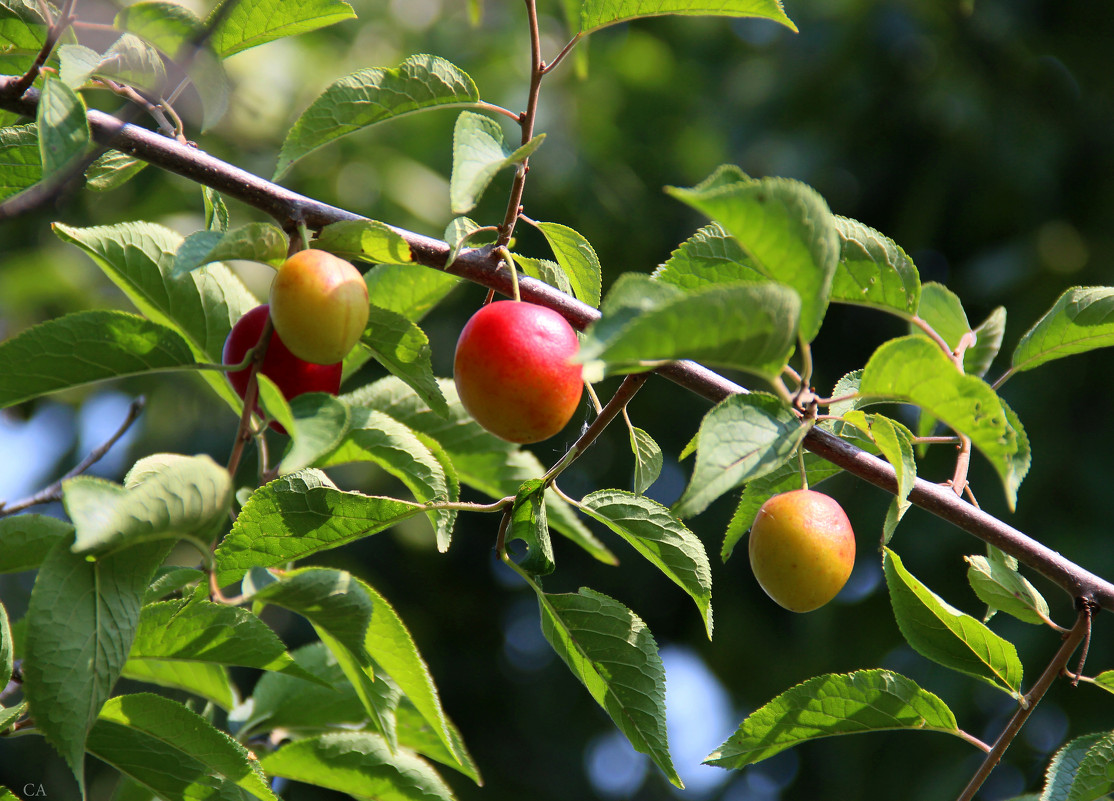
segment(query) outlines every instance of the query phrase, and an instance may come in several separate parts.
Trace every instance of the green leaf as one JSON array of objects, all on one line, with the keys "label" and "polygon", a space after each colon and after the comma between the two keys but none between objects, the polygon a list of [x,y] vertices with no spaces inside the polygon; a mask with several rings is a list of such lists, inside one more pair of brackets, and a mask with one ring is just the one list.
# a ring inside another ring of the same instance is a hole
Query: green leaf
[{"label": "green leaf", "polygon": [[237,703],[237,693],[224,666],[212,663],[129,658],[122,672],[124,678],[144,682],[171,689],[178,690],[195,695],[225,710],[231,710]]},{"label": "green leaf", "polygon": [[333,653],[321,642],[314,642],[293,651],[291,655],[297,666],[317,680],[312,684],[288,674],[271,672],[263,674],[256,683],[250,700],[230,714],[230,721],[239,726],[234,730],[242,740],[257,730],[286,729],[296,731],[310,731],[328,729],[340,724],[360,724],[368,718],[359,698]]},{"label": "green leaf", "polygon": [[146,162],[119,151],[109,149],[102,154],[85,170],[86,188],[95,191],[109,191],[123,185],[147,166]]},{"label": "green leaf", "polygon": [[449,801],[456,798],[449,787],[429,764],[411,752],[392,750],[381,736],[368,732],[332,732],[290,743],[261,759],[262,766],[269,774],[346,793],[356,798],[372,798],[382,801]]},{"label": "green leaf", "polygon": [[811,341],[819,330],[828,304],[840,252],[840,239],[834,219],[822,197],[807,185],[786,179],[740,180],[721,181],[715,176],[699,186],[688,189],[670,187],[666,190],[675,197],[719,222],[738,242],[754,269],[769,278],[794,289],[800,297],[799,331],[802,339]]},{"label": "green leaf", "polygon": [[696,462],[690,483],[673,508],[673,512],[682,518],[700,514],[715,499],[746,482],[775,470],[787,461],[803,439],[808,429],[785,403],[771,395],[752,393],[729,396],[707,413],[700,424]]},{"label": "green leaf", "polygon": [[228,76],[210,40],[199,48],[196,43],[208,35],[207,25],[191,11],[180,4],[163,0],[144,0],[120,10],[115,19],[115,27],[135,34],[153,45],[173,60],[185,65],[185,70],[201,101],[203,117],[202,130],[207,130],[221,118],[227,109],[232,87]]},{"label": "green leaf", "polygon": [[292,164],[312,151],[345,135],[375,124],[410,113],[438,107],[472,105],[479,103],[479,92],[471,78],[452,63],[435,56],[422,54],[409,57],[398,67],[393,69],[375,68],[358,71],[331,84],[309,107],[294,124],[283,143],[273,180],[278,180],[287,172]]},{"label": "green leaf", "polygon": [[[4,733],[27,712],[27,702],[22,702],[10,707],[0,707],[0,733]],[[15,796],[5,796],[3,792],[4,787],[0,786],[0,801],[5,801],[9,797],[19,801]]]},{"label": "green leaf", "polygon": [[[793,460],[763,476],[747,482],[738,504],[726,531],[721,554],[722,560],[726,562],[738,543],[750,528],[759,510],[765,501],[777,494],[801,488],[802,482],[798,464]],[[826,460],[807,452],[803,454],[808,486],[813,487],[822,481],[840,472],[840,468]]]},{"label": "green leaf", "polygon": [[28,56],[27,67],[31,65],[31,60],[40,50],[44,42],[48,26],[41,14],[41,10],[37,3],[26,0],[3,0],[0,4],[0,53],[16,53]]},{"label": "green leaf", "polygon": [[1018,488],[1028,469],[1028,443],[1017,417],[1008,411],[994,390],[981,379],[960,373],[947,354],[926,337],[913,335],[888,341],[877,349],[864,368],[860,386],[860,394],[874,400],[890,400],[914,404],[958,432],[969,436],[972,442],[990,461],[1002,480],[1010,508],[1014,509]]},{"label": "green leaf", "polygon": [[433,372],[432,363],[432,353],[428,338],[419,325],[396,312],[371,305],[368,324],[360,340],[389,372],[405,381],[437,414],[448,415],[448,409]]},{"label": "green leaf", "polygon": [[963,354],[964,362],[964,371],[969,374],[981,377],[985,375],[1000,350],[1004,338],[1006,321],[1006,309],[1000,306],[995,308],[980,325],[974,329],[976,340],[975,344],[967,348]]},{"label": "green leaf", "polygon": [[502,127],[494,120],[481,114],[465,111],[458,116],[453,135],[453,160],[450,178],[450,201],[453,214],[464,214],[475,206],[495,175],[503,169],[524,162],[537,148],[545,138],[545,134],[539,134],[523,145],[513,150],[506,144]]},{"label": "green leaf", "polygon": [[669,259],[655,270],[652,276],[655,280],[675,286],[685,291],[691,291],[712,284],[766,280],[764,276],[751,265],[748,257],[737,241],[716,222],[703,227],[673,251]]},{"label": "green leaf", "polygon": [[37,123],[43,176],[64,175],[66,170],[88,151],[91,139],[84,101],[60,79],[46,76],[37,110]]},{"label": "green leaf", "polygon": [[705,15],[762,18],[778,22],[796,33],[797,27],[784,13],[780,0],[718,0],[711,2],[704,0],[584,0],[580,5],[580,34],[586,34],[612,24],[636,18],[670,14],[685,15]]},{"label": "green leaf", "polygon": [[4,199],[32,186],[40,181],[43,175],[42,160],[39,149],[38,128],[35,123],[0,128],[0,200]]},{"label": "green leaf", "polygon": [[1050,762],[1047,770],[1045,785],[1039,801],[1067,801],[1075,798],[1073,786],[1082,762],[1092,747],[1110,736],[1109,734],[1095,733],[1075,738],[1059,749]]},{"label": "green leaf", "polygon": [[542,232],[554,253],[558,263],[568,277],[574,295],[582,301],[594,307],[599,307],[601,298],[602,269],[596,253],[587,239],[573,229],[557,223],[539,222],[535,226]]},{"label": "green leaf", "polygon": [[665,674],[654,639],[643,621],[621,603],[588,588],[582,588],[579,593],[555,595],[538,592],[544,636],[571,671],[584,685],[638,752],[647,754],[677,788],[684,786],[673,765],[669,754],[665,721]]},{"label": "green leaf", "polygon": [[324,226],[313,243],[315,247],[349,260],[362,260],[380,264],[413,265],[413,257],[409,244],[396,229],[375,220],[344,220]]},{"label": "green leaf", "polygon": [[732,736],[706,759],[704,763],[737,770],[766,759],[788,748],[818,738],[875,731],[907,730],[944,732],[968,739],[958,727],[954,715],[941,699],[920,687],[909,678],[887,670],[864,670],[846,674],[828,674],[815,677],[784,692],[747,717]]},{"label": "green leaf", "polygon": [[348,405],[327,393],[313,392],[295,397],[289,404],[292,418],[291,425],[287,430],[293,438],[279,466],[280,474],[292,473],[310,466],[338,446],[347,432],[350,424],[350,411]]},{"label": "green leaf", "polygon": [[[518,489],[524,481],[542,476],[547,470],[533,453],[498,438],[482,429],[462,407],[453,380],[441,379],[439,384],[449,409],[449,417],[438,416],[410,388],[397,378],[389,376],[346,396],[346,400],[353,406],[365,406],[382,412],[440,443],[451,460],[460,481],[495,499],[517,494]],[[617,564],[614,555],[590,532],[570,506],[551,489],[546,492],[547,519],[551,527],[571,539],[599,560],[609,564]]]},{"label": "green leaf", "polygon": [[205,229],[209,231],[217,231],[224,232],[229,229],[230,217],[228,210],[220,194],[207,186],[202,186],[202,195],[205,212]]},{"label": "green leaf", "polygon": [[163,454],[138,463],[150,467],[122,486],[89,476],[78,476],[63,482],[63,504],[77,531],[73,551],[80,554],[100,554],[149,540],[189,538],[206,545],[218,526],[226,520],[232,499],[232,487],[229,473],[207,456],[188,457],[174,454]]},{"label": "green leaf", "polygon": [[74,528],[70,523],[50,516],[35,514],[24,514],[4,517],[0,517],[0,574],[19,572],[38,568],[51,550],[58,542],[73,536]]},{"label": "green leaf", "polygon": [[517,564],[533,576],[543,576],[552,573],[555,568],[554,555],[550,539],[541,479],[532,479],[523,483],[516,495],[513,504],[509,531],[507,535],[507,543],[519,540],[526,543],[527,553]]},{"label": "green leaf", "polygon": [[967,578],[972,588],[981,601],[988,606],[988,617],[995,611],[1003,611],[1024,622],[1041,625],[1049,618],[1049,609],[1046,601],[1036,588],[1018,572],[1018,563],[1016,559],[991,546],[987,546],[988,556],[974,555],[966,556],[965,560],[968,564]]},{"label": "green leaf", "polygon": [[551,260],[534,258],[515,253],[512,256],[517,268],[527,275],[542,281],[569,295],[575,294],[567,272],[558,263]]},{"label": "green leaf", "polygon": [[94,382],[132,375],[190,367],[196,363],[195,356],[186,341],[173,329],[136,315],[111,310],[94,310],[70,314],[44,322],[0,343],[0,408],[43,395]]},{"label": "green leaf", "polygon": [[266,801],[277,801],[257,763],[248,750],[202,717],[181,704],[161,696],[144,693],[111,698],[104,706],[89,736],[88,747],[91,753],[168,801],[216,797],[227,799],[257,798]]},{"label": "green leaf", "polygon": [[619,535],[691,597],[696,604],[705,625],[707,636],[711,639],[713,626],[711,602],[711,568],[702,542],[664,506],[648,498],[619,490],[597,490],[582,499],[580,509]]},{"label": "green leaf", "polygon": [[[225,0],[233,3],[232,9],[222,16],[211,37],[212,46],[221,57],[225,58],[241,51],[285,37],[306,33],[356,17],[351,5],[341,0],[302,0],[292,3],[281,0]],[[210,25],[222,9],[218,6],[209,17]]]},{"label": "green leaf", "polygon": [[[362,408],[353,408],[351,425],[341,444],[318,462],[318,467],[328,467],[351,462],[372,461],[404,483],[419,503],[457,501],[459,489],[447,469],[451,470],[452,464],[446,465],[429,443],[403,424],[381,412]],[[456,516],[454,511],[432,508],[426,513],[437,536],[438,547],[442,552],[448,549]]]},{"label": "green leaf", "polygon": [[185,239],[175,255],[171,276],[176,278],[206,264],[228,260],[247,260],[265,263],[277,268],[287,259],[288,241],[282,230],[272,223],[253,222],[225,232],[203,231],[190,235]]},{"label": "green leaf", "polygon": [[70,88],[76,90],[92,78],[106,78],[121,84],[142,89],[156,96],[161,96],[166,80],[166,71],[161,57],[155,49],[136,36],[125,33],[102,54],[81,45],[68,45],[59,49],[59,56],[61,64],[60,77]]},{"label": "green leaf", "polygon": [[[14,665],[14,644],[9,619],[6,608],[0,602],[0,681],[4,682],[6,687],[11,678]],[[0,731],[6,726],[0,725]]]},{"label": "green leaf", "polygon": [[368,587],[346,572],[321,568],[307,568],[289,573],[256,590],[252,598],[256,603],[272,603],[301,615],[312,624],[319,637],[334,655],[368,715],[385,734],[394,748],[397,744],[389,718],[391,708],[397,704],[397,698],[382,677],[377,677],[374,663],[365,646],[375,604]]},{"label": "green leaf", "polygon": [[[115,225],[76,229],[56,222],[52,228],[62,240],[79,246],[125,294],[143,315],[155,322],[176,330],[188,342],[198,362],[220,363],[224,343],[233,324],[258,303],[241,282],[225,265],[217,263],[178,277],[172,275],[174,257],[183,240],[180,235],[162,226],[140,222],[129,222]],[[219,395],[238,411],[243,403],[222,373],[202,371],[201,375]]]},{"label": "green leaf", "polygon": [[263,621],[246,609],[202,601],[164,601],[144,606],[138,629],[128,659],[195,661],[281,672],[314,682],[315,677],[301,669],[287,652],[282,642]]},{"label": "green leaf", "polygon": [[267,567],[297,560],[316,552],[336,547],[383,530],[420,512],[421,506],[409,502],[338,490],[322,471],[307,470],[281,477],[256,490],[241,510],[230,532],[215,551],[218,584],[223,587],[241,578],[251,567]]},{"label": "green leaf", "polygon": [[907,319],[917,312],[920,303],[921,287],[919,272],[905,252],[889,238],[860,222],[836,215],[833,219],[840,240],[840,256],[832,284],[832,301],[869,306],[893,312]]},{"label": "green leaf", "polygon": [[207,574],[199,569],[186,567],[163,566],[156,572],[156,576],[145,594],[144,603],[152,603],[162,599],[169,595],[180,591],[191,585],[198,585],[203,579],[207,579]]},{"label": "green leaf", "polygon": [[400,314],[407,319],[417,323],[456,287],[461,283],[461,279],[435,269],[416,265],[379,264],[365,272],[365,282],[368,287],[370,305]]},{"label": "green leaf", "polygon": [[1015,372],[1029,370],[1050,361],[1114,344],[1114,287],[1074,287],[1065,291],[1052,306],[1022,337],[1012,354],[1011,369]]},{"label": "green leaf", "polygon": [[[920,302],[917,312],[919,317],[929,324],[953,350],[958,346],[962,337],[972,330],[959,297],[944,285],[932,281],[922,287]],[[910,332],[922,336],[926,335],[919,326],[911,325]]]},{"label": "green leaf", "polygon": [[663,465],[663,457],[661,449],[649,433],[640,428],[632,426],[630,430],[630,438],[632,450],[635,457],[633,487],[635,494],[642,495],[659,478]]},{"label": "green leaf", "polygon": [[898,489],[883,528],[883,542],[888,542],[892,536],[897,524],[910,506],[908,497],[916,481],[916,466],[913,443],[914,436],[908,428],[882,415],[865,413],[856,408],[843,414],[841,420],[853,425],[874,443],[878,450],[894,469]]},{"label": "green leaf", "polygon": [[884,572],[898,626],[909,645],[924,657],[953,670],[973,676],[1009,693],[1016,698],[1021,698],[1022,666],[1013,645],[988,629],[985,625],[948,604],[908,572],[897,555],[889,549],[885,549],[883,561]]},{"label": "green leaf", "polygon": [[66,760],[84,792],[83,760],[86,747],[86,738],[122,670],[138,624],[142,599],[155,569],[163,561],[170,547],[165,543],[143,543],[92,561],[71,551],[69,539],[58,541],[41,566],[30,598],[23,666],[24,692],[39,730]]},{"label": "green leaf", "polygon": [[430,727],[447,750],[448,755],[465,774],[479,778],[475,766],[455,727],[442,708],[440,697],[427,665],[409,631],[390,603],[371,585],[356,579],[357,583],[372,600],[372,614],[365,642],[366,651],[391,678]]},{"label": "green leaf", "polygon": [[[635,372],[652,369],[661,363],[679,359],[692,359],[709,365],[738,369],[766,378],[774,378],[780,374],[795,346],[799,300],[794,290],[774,283],[716,286],[675,297],[644,313],[631,315],[628,308],[619,309],[617,324],[608,320],[608,303],[604,304],[603,317],[587,330],[578,358],[585,364],[586,375],[593,377],[606,373]],[[701,320],[701,325],[693,325],[693,320]]]}]

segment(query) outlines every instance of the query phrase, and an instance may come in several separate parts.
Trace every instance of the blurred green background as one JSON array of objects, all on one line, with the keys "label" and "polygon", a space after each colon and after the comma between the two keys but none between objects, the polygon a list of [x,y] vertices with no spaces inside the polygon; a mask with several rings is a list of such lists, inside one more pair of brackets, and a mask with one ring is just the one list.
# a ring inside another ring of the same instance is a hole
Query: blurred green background
[{"label": "blurred green background", "polygon": [[[786,6],[799,34],[765,21],[664,17],[611,28],[589,37],[586,78],[571,59],[545,80],[538,129],[549,137],[531,162],[525,213],[576,228],[596,246],[608,285],[623,271],[649,272],[705,220],[661,192],[663,185],[694,185],[722,162],[736,163],[753,176],[786,176],[812,184],[836,211],[887,233],[910,253],[925,280],[942,281],[960,295],[973,325],[1000,304],[1009,310],[1005,350],[1071,285],[1114,284],[1114,14],[1108,4],[1017,0],[818,0]],[[945,799],[957,796],[982,756],[959,739],[925,733],[856,736],[812,743],[739,773],[697,766],[746,715],[781,691],[817,673],[886,666],[906,673],[950,703],[964,729],[992,741],[1013,709],[1008,697],[919,659],[900,640],[879,575],[876,545],[888,497],[852,479],[838,476],[823,487],[844,503],[859,533],[859,564],[849,589],[836,603],[804,617],[781,611],[756,587],[741,549],[727,564],[717,557],[733,501],[725,499],[691,522],[713,558],[716,639],[709,644],[690,600],[620,543],[607,539],[623,560],[620,570],[598,565],[562,539],[548,592],[593,587],[628,604],[649,624],[666,656],[673,758],[691,789],[678,794],[618,739],[609,720],[541,640],[533,597],[493,562],[495,519],[462,515],[449,554],[437,554],[424,521],[318,557],[318,562],[356,571],[391,599],[412,631],[487,782],[481,789],[445,770],[461,799],[554,801],[572,799]],[[485,99],[519,111],[526,100],[528,49],[523,4],[486,0],[481,27],[470,28],[465,0],[353,0],[359,20],[245,52],[227,62],[237,84],[229,114],[211,133],[190,132],[202,149],[269,177],[285,129],[331,81],[362,67],[394,66],[416,51],[443,55],[471,74]],[[1011,380],[1002,392],[1026,426],[1035,458],[1015,514],[1008,514],[993,472],[977,458],[971,476],[983,507],[1104,577],[1114,577],[1109,508],[1109,352],[1061,360]],[[54,479],[118,425],[129,397],[145,393],[149,407],[133,436],[97,469],[114,478],[139,456],[167,449],[226,458],[236,422],[195,377],[170,376],[95,387],[7,410],[0,418],[0,497],[14,499]],[[188,233],[202,226],[201,192],[184,180],[149,169],[121,189],[105,194],[73,191],[33,216],[0,225],[0,336],[74,309],[127,304],[86,257],[52,237],[50,221],[93,226],[143,217]],[[283,183],[312,197],[422,233],[439,237],[447,221],[453,111],[417,115],[353,135],[302,160]],[[1042,705],[981,793],[988,801],[1039,788],[1046,759],[1067,737],[1113,727],[1114,697],[1061,681]],[[893,540],[910,569],[956,606],[977,615],[983,610],[965,582],[963,554],[982,552],[979,542],[913,509]],[[632,402],[631,417],[662,444],[667,467],[649,494],[668,504],[679,495],[691,464],[676,461],[708,405],[664,381],[654,381]],[[823,391],[902,327],[874,311],[833,307],[816,346],[818,388]],[[0,743],[0,784],[42,783],[50,798],[72,798],[76,791],[61,760],[37,737]],[[561,482],[569,494],[631,484],[631,456],[622,428],[609,433]],[[436,372],[449,376],[456,333],[485,295],[478,286],[462,286],[423,323],[433,343]],[[1058,645],[1057,636],[998,616],[992,627],[1017,642],[1030,685]],[[542,0],[543,54],[551,58],[568,39],[558,0]],[[1108,621],[1099,616],[1088,663],[1091,674],[1114,666]],[[403,491],[391,479],[369,470],[344,470],[339,480],[367,492]],[[484,224],[501,221],[509,175],[502,175],[472,216]],[[23,613],[31,577],[6,576],[0,590],[14,618]],[[1062,625],[1072,620],[1070,598],[1036,578]],[[941,481],[951,474],[946,448],[924,460],[921,475]],[[563,437],[534,447],[542,461],[553,462],[577,433],[572,425]],[[89,0],[78,7],[83,19],[110,21],[118,6]],[[542,238],[519,225],[519,251],[548,257]],[[309,638],[292,618],[269,618],[293,646]],[[265,295],[269,270],[240,266],[258,295]],[[93,783],[94,798],[110,798],[114,778],[102,770]],[[254,210],[232,203],[233,225],[261,218]],[[329,798],[291,785],[286,799]],[[246,692],[255,676],[237,675]]]}]

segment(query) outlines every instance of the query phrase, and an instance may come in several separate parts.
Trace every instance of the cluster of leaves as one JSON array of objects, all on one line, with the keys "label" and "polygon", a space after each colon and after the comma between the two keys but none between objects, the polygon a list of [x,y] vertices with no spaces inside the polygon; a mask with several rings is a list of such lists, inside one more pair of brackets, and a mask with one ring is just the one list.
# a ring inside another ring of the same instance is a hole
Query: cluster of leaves
[{"label": "cluster of leaves", "polygon": [[[139,460],[120,485],[78,475],[62,485],[67,522],[33,514],[0,519],[0,569],[38,571],[27,615],[12,626],[0,606],[0,675],[21,659],[24,701],[0,710],[0,730],[38,731],[61,753],[84,790],[84,755],[91,753],[158,798],[189,798],[207,790],[237,798],[274,798],[268,777],[286,777],[363,797],[448,798],[453,794],[433,765],[438,762],[479,783],[480,772],[447,714],[419,649],[390,603],[372,585],[346,571],[296,566],[308,557],[424,516],[441,551],[449,549],[457,513],[478,507],[462,501],[462,486],[510,507],[505,540],[525,543],[517,568],[536,593],[543,636],[629,740],[679,786],[666,738],[663,666],[649,628],[627,605],[587,588],[572,594],[545,593],[539,578],[556,568],[551,529],[608,564],[616,558],[580,516],[600,522],[689,596],[712,637],[711,568],[703,543],[684,522],[727,493],[742,490],[720,552],[727,560],[768,496],[833,475],[838,469],[799,450],[810,426],[819,424],[890,461],[900,489],[883,527],[886,543],[898,525],[917,474],[917,439],[943,426],[991,462],[1012,506],[1031,459],[1024,428],[996,389],[1007,377],[1060,357],[1114,343],[1113,288],[1072,288],[1023,336],[996,386],[984,381],[1004,339],[1005,310],[972,327],[957,296],[939,284],[922,284],[915,264],[894,241],[856,221],[835,216],[815,190],[794,181],[753,178],[726,166],[695,187],[669,191],[711,219],[652,274],[625,273],[603,298],[600,261],[583,235],[560,223],[536,222],[554,258],[513,253],[517,267],[601,310],[600,319],[586,331],[581,353],[589,379],[640,372],[680,358],[748,372],[775,391],[732,396],[706,413],[686,455],[696,454],[689,486],[671,509],[643,495],[661,468],[661,453],[649,432],[629,427],[637,477],[631,489],[600,489],[578,500],[558,495],[536,456],[484,433],[463,411],[451,382],[435,376],[422,320],[454,287],[456,278],[415,264],[404,235],[377,221],[336,223],[316,232],[314,246],[369,264],[370,323],[345,365],[346,378],[372,358],[390,374],[335,398],[307,394],[289,404],[266,378],[260,379],[262,407],[291,434],[270,482],[246,488],[208,457],[161,454]],[[242,406],[217,364],[231,324],[258,302],[223,261],[242,258],[277,266],[288,248],[281,228],[260,222],[234,227],[221,197],[206,190],[206,228],[185,237],[150,221],[81,228],[56,223],[55,234],[84,251],[139,312],[93,310],[56,318],[0,343],[0,408],[97,381],[165,371],[195,371],[238,417]],[[102,54],[68,41],[44,78],[36,122],[0,128],[0,188],[6,196],[72,168],[91,152],[83,90],[124,86],[161,99],[171,56],[182,56],[212,125],[228,101],[221,59],[252,46],[349,18],[352,9],[337,0],[242,0],[215,10],[208,24],[171,2],[138,2],[117,16],[121,38]],[[468,74],[442,58],[418,54],[394,68],[365,69],[330,85],[293,125],[279,155],[276,178],[301,157],[348,133],[416,111],[463,105],[454,132],[450,197],[454,214],[468,214],[500,170],[517,169],[543,142],[543,133],[510,145]],[[890,729],[940,730],[975,744],[942,700],[893,671],[867,670],[813,677],[748,716],[708,762],[737,769],[811,738]],[[886,548],[883,563],[896,621],[914,651],[1024,701],[1021,663],[1012,644],[930,591]],[[871,307],[906,320],[911,333],[885,343],[822,404],[788,364],[806,364],[831,302]],[[1047,605],[1010,559],[993,549],[969,558],[971,584],[987,606],[1031,623],[1047,622]],[[1070,742],[1052,763],[1048,785],[1087,798],[1111,791],[1109,735],[1092,735]],[[574,40],[602,27],[649,13],[709,13],[694,2],[566,2]],[[40,50],[48,27],[34,4],[1,0],[4,57],[23,64]],[[348,462],[371,462],[402,481],[411,498],[378,497],[336,487],[324,470]],[[267,604],[285,608],[310,622],[320,641],[291,652],[258,617]],[[116,154],[103,156],[85,173],[91,189],[116,187],[141,165]],[[112,696],[120,676],[182,691],[200,700],[201,710],[153,693]],[[789,22],[775,1],[719,3],[720,13]],[[484,230],[462,215],[449,224],[444,238],[455,255]],[[169,549],[181,540],[197,546],[205,569],[162,567]],[[246,699],[229,676],[235,665],[265,671]],[[919,409],[915,432],[893,415],[864,409],[881,403]],[[238,605],[214,591],[240,583]]]}]

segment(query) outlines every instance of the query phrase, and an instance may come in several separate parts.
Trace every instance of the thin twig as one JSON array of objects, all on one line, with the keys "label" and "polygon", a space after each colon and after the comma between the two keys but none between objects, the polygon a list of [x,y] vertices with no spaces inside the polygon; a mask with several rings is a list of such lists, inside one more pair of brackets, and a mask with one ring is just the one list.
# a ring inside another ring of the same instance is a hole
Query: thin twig
[{"label": "thin twig", "polygon": [[573,49],[583,36],[583,33],[577,33],[551,61],[543,65],[542,70],[542,74],[547,74],[558,66]]},{"label": "thin twig", "polygon": [[543,484],[549,485],[569,466],[591,446],[606,427],[622,412],[633,397],[649,378],[649,373],[627,375],[612,397],[593,421],[566,453],[543,477]]},{"label": "thin twig", "polygon": [[33,506],[63,500],[62,484],[67,480],[83,473],[108,453],[108,452],[136,421],[144,409],[146,400],[141,396],[134,399],[130,405],[124,420],[110,438],[95,448],[77,465],[57,481],[26,499],[7,505],[0,501],[0,517],[11,515]]},{"label": "thin twig", "polygon": [[[525,145],[532,139],[539,101],[541,82],[544,75],[544,63],[541,57],[540,31],[535,0],[525,0],[528,17],[531,42],[531,75],[527,106],[520,119],[522,133],[521,144]],[[505,246],[510,243],[520,212],[526,177],[529,171],[529,158],[522,161],[516,169],[506,211],[497,242],[497,246]]]},{"label": "thin twig", "polygon": [[1060,676],[1072,654],[1087,635],[1090,629],[1090,615],[1084,608],[1080,613],[1074,626],[1066,636],[1061,646],[1033,687],[1026,695],[963,792],[958,796],[957,801],[970,801],[999,762],[1016,735],[1038,704],[1056,678]]}]

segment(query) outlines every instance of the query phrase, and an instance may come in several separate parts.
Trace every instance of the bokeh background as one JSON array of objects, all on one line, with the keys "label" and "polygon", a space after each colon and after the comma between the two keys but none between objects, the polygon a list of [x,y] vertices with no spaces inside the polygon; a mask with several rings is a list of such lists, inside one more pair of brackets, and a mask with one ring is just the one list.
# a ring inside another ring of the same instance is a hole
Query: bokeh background
[{"label": "bokeh background", "polygon": [[[754,175],[793,177],[815,186],[835,210],[893,236],[915,259],[924,280],[943,281],[962,298],[973,325],[1000,304],[1008,309],[1005,351],[1071,285],[1114,284],[1114,12],[1107,4],[1020,0],[817,0],[786,3],[799,34],[764,21],[663,17],[610,28],[589,38],[585,77],[572,58],[545,81],[538,129],[550,135],[533,160],[525,202],[530,217],[566,223],[589,237],[603,263],[605,287],[625,270],[649,272],[705,220],[661,192],[664,185],[692,185],[726,161]],[[604,568],[561,540],[550,592],[590,586],[629,604],[654,631],[666,662],[672,755],[690,789],[677,793],[626,742],[543,642],[532,595],[492,559],[496,520],[462,515],[449,553],[439,555],[422,520],[315,559],[357,572],[390,598],[411,629],[487,782],[481,789],[445,770],[461,800],[767,801],[805,799],[953,799],[982,757],[959,739],[927,733],[863,735],[811,743],[738,773],[698,765],[752,709],[815,673],[887,666],[906,673],[950,703],[964,729],[992,741],[1013,709],[1005,695],[921,660],[900,640],[880,578],[876,546],[888,497],[846,476],[824,486],[846,506],[859,534],[859,564],[847,591],[829,607],[801,617],[780,610],[757,589],[741,551],[725,564],[717,556],[733,501],[725,499],[691,522],[713,558],[716,632],[710,643],[688,598],[616,541],[622,568]],[[268,177],[285,130],[325,85],[358,68],[396,65],[415,51],[445,56],[473,75],[484,99],[518,110],[526,100],[528,45],[522,4],[486,0],[481,27],[470,27],[465,0],[352,0],[359,20],[245,52],[227,62],[237,84],[229,114],[211,133],[191,132],[201,148]],[[1015,514],[1006,511],[995,475],[976,457],[971,477],[982,506],[1102,576],[1114,577],[1110,524],[1110,353],[1097,351],[1014,377],[1002,391],[1027,428],[1035,457]],[[31,403],[0,413],[0,498],[18,499],[58,477],[119,424],[131,397],[147,396],[145,417],[94,471],[115,479],[139,456],[167,450],[226,458],[236,422],[196,378],[173,375],[97,386]],[[127,304],[85,256],[52,237],[50,221],[92,226],[142,217],[188,233],[202,226],[201,192],[185,181],[150,169],[111,194],[70,192],[39,213],[0,227],[0,336],[67,311]],[[437,237],[447,222],[453,111],[417,115],[353,135],[302,160],[284,182],[305,195]],[[1037,789],[1050,753],[1070,736],[1114,727],[1114,698],[1093,687],[1055,686],[979,796],[990,801]],[[965,582],[964,554],[981,552],[981,543],[914,509],[893,542],[911,570],[956,606],[977,615],[983,610]],[[666,469],[649,494],[667,504],[679,496],[691,465],[676,460],[708,406],[664,381],[654,381],[633,401],[632,419],[659,439]],[[829,387],[901,326],[874,311],[833,307],[816,346],[818,389]],[[73,799],[77,791],[61,760],[37,737],[0,742],[0,782],[16,789],[37,782],[51,799]],[[562,481],[567,493],[630,484],[632,466],[625,431],[610,432]],[[425,321],[438,374],[449,375],[456,334],[485,291],[463,285]],[[1031,684],[1058,645],[1057,636],[998,616],[991,625],[1017,643]],[[544,54],[551,58],[568,39],[558,0],[541,0]],[[384,474],[355,468],[337,474],[348,485],[377,494],[403,490]],[[1114,666],[1109,623],[1097,620],[1088,667],[1092,674]],[[0,594],[15,619],[25,610],[31,576],[0,576]],[[485,224],[500,221],[509,178],[504,174],[472,216]],[[1037,577],[1061,624],[1073,619],[1070,598]],[[921,474],[941,481],[951,474],[947,449],[924,459]],[[310,635],[291,617],[268,618],[293,647]],[[574,425],[563,437],[535,447],[542,461],[554,461],[577,433]],[[86,19],[110,20],[118,5],[90,0],[78,6]],[[94,798],[111,798],[115,778],[92,763]],[[520,252],[547,256],[542,239],[520,225]],[[238,265],[260,297],[266,293],[268,270]],[[288,786],[285,799],[330,798],[322,791]],[[231,203],[234,225],[261,218],[255,210]],[[256,676],[236,676],[246,693]]]}]

